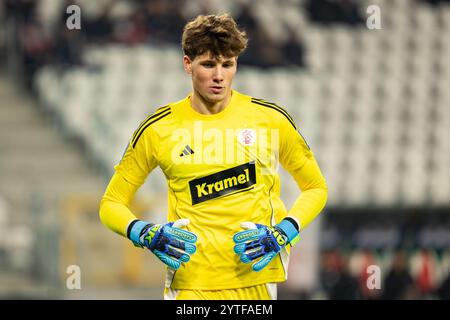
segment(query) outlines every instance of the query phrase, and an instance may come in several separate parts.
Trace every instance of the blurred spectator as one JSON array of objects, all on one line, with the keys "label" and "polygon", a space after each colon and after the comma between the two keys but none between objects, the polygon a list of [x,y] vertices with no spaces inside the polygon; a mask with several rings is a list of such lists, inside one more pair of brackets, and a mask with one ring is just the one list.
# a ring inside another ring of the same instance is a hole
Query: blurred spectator
[{"label": "blurred spectator", "polygon": [[262,28],[260,30],[249,35],[249,45],[245,52],[239,58],[239,63],[247,65],[256,67],[265,68],[278,67],[283,65],[283,56],[281,52],[280,48],[273,43],[271,43],[268,35]]},{"label": "blurred spectator", "polygon": [[443,300],[450,300],[450,274],[447,274],[449,275],[445,278],[443,282],[436,291],[436,296]]},{"label": "blurred spectator", "polygon": [[117,33],[117,40],[124,43],[131,44],[143,43],[149,40],[150,33],[150,29],[147,23],[148,17],[144,11],[139,11],[133,13],[130,20],[124,22],[123,26]]},{"label": "blurred spectator", "polygon": [[296,34],[294,30],[290,29],[288,31],[288,38],[286,42],[282,45],[281,50],[284,54],[284,58],[283,65],[288,66],[294,66],[292,65],[303,67],[305,66],[304,57],[304,47],[302,43],[298,39]]},{"label": "blurred spectator", "polygon": [[348,269],[348,265],[346,259],[336,250],[323,253],[322,260],[321,278],[322,286],[327,295],[328,299],[336,300],[351,299],[360,299],[361,297],[357,280],[351,275]]},{"label": "blurred spectator", "polygon": [[78,66],[82,64],[82,60],[81,58],[82,54],[83,42],[78,31],[72,30],[65,28],[61,28],[60,31],[55,40],[55,55],[56,63],[61,66],[68,68],[74,66]]},{"label": "blurred spectator", "polygon": [[259,67],[264,68],[278,67],[282,65],[283,61],[283,56],[280,48],[269,40],[269,36],[265,30],[261,28],[256,34],[253,42],[248,46],[254,46],[253,56],[250,58],[254,60],[254,65]]},{"label": "blurred spectator", "polygon": [[377,289],[369,288],[368,283],[368,278],[372,275],[368,271],[370,266],[374,265],[379,266],[375,258],[375,253],[368,249],[366,249],[361,252],[360,259],[360,268],[358,272],[358,280],[361,293],[363,299],[377,299],[381,291]]},{"label": "blurred spectator", "polygon": [[65,4],[60,8],[62,9],[55,29],[54,40],[54,62],[58,65],[67,68],[82,64],[81,59],[84,41],[81,30],[69,30],[66,26],[66,22],[69,16],[65,9],[72,4],[72,0],[67,0]]},{"label": "blurred spectator", "polygon": [[382,289],[383,289],[382,299],[389,300],[396,300],[410,298],[413,296],[413,279],[407,267],[407,262],[405,253],[401,249],[395,253],[391,269],[385,278]]},{"label": "blurred spectator", "polygon": [[181,35],[184,25],[186,22],[181,13],[182,1],[152,0],[154,1],[147,1],[146,4],[147,21],[150,31],[150,42],[157,44],[158,43],[181,43]]},{"label": "blurred spectator", "polygon": [[441,3],[450,3],[450,0],[420,0],[426,2],[427,2],[433,5],[439,5]]},{"label": "blurred spectator", "polygon": [[243,29],[244,29],[249,39],[249,45],[245,52],[239,57],[239,63],[257,66],[261,64],[257,58],[259,55],[259,44],[257,40],[258,39],[258,28],[257,21],[249,5],[249,4],[244,3],[240,9],[239,13],[236,16],[236,23]]},{"label": "blurred spectator", "polygon": [[256,18],[253,13],[255,11],[253,11],[248,3],[243,3],[240,9],[240,12],[236,15],[236,19],[235,19],[238,25],[245,30],[248,35],[253,35],[256,31],[257,33],[258,26]]},{"label": "blurred spectator", "polygon": [[30,18],[30,20],[21,26],[19,33],[20,44],[22,49],[23,66],[25,74],[26,84],[27,89],[31,89],[32,85],[32,81],[31,80],[37,70],[50,61],[52,46],[52,41],[50,35],[46,33],[41,23],[34,19]]},{"label": "blurred spectator", "polygon": [[333,23],[344,23],[354,25],[361,23],[364,21],[360,14],[360,10],[358,4],[356,0],[308,0],[305,4],[306,8],[309,13],[310,19],[314,21],[326,24]]},{"label": "blurred spectator", "polygon": [[110,42],[113,38],[113,34],[114,24],[110,16],[110,12],[113,7],[112,3],[107,3],[103,8],[100,14],[92,16],[83,16],[83,27],[82,29],[88,41],[101,44]]},{"label": "blurred spectator", "polygon": [[6,17],[10,17],[22,22],[29,22],[34,16],[37,2],[34,0],[4,0],[4,8]]},{"label": "blurred spectator", "polygon": [[413,269],[415,270],[415,274],[414,281],[415,279],[415,284],[419,291],[422,296],[425,297],[431,294],[435,288],[436,276],[436,260],[430,249],[422,248],[418,254],[413,257],[412,261]]},{"label": "blurred spectator", "polygon": [[358,5],[357,0],[338,0],[336,1],[337,9],[337,22],[343,22],[351,25],[355,25],[363,22],[364,21],[361,15],[360,14],[360,9]]},{"label": "blurred spectator", "polygon": [[272,41],[267,33],[262,26],[260,26],[252,8],[249,3],[243,3],[238,14],[236,16],[236,21],[240,27],[244,29],[248,36],[250,41],[249,46],[242,56],[238,59],[240,63],[257,67],[265,68],[289,66],[297,65],[298,66],[304,66],[304,49],[302,44],[297,38],[295,30],[288,29],[288,38],[281,46]]},{"label": "blurred spectator", "polygon": [[333,0],[308,0],[304,3],[308,11],[310,19],[315,22],[328,23],[334,22],[335,18],[335,8]]}]

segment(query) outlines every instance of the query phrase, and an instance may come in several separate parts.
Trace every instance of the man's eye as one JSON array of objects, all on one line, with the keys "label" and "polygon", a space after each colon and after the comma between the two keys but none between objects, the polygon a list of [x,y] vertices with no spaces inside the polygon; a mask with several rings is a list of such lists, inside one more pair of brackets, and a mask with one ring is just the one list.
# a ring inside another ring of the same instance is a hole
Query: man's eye
[{"label": "man's eye", "polygon": [[206,67],[213,67],[213,64],[211,63],[203,63],[202,65]]}]

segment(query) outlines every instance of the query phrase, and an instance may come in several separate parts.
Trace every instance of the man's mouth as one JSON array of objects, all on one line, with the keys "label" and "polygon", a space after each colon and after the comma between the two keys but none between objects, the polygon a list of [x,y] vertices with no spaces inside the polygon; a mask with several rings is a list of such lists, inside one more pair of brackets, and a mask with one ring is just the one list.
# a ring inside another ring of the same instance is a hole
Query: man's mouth
[{"label": "man's mouth", "polygon": [[223,87],[219,86],[214,86],[210,87],[211,91],[216,94],[221,93],[223,89]]}]

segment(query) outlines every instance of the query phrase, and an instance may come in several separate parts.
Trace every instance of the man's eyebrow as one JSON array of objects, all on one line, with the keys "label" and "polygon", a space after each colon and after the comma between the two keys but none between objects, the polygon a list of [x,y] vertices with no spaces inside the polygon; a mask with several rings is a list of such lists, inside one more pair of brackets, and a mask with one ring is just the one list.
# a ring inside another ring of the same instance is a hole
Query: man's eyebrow
[{"label": "man's eyebrow", "polygon": [[218,63],[223,63],[221,64],[229,63],[233,63],[235,62],[233,58],[229,58],[231,59],[216,60],[218,59],[208,59],[202,60],[198,63],[215,63],[213,64]]}]

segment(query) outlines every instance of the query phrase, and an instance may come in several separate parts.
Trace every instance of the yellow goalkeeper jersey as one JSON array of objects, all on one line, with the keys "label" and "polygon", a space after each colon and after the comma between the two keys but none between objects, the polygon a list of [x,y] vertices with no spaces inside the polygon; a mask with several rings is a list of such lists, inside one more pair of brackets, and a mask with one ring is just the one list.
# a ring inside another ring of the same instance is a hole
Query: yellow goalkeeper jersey
[{"label": "yellow goalkeeper jersey", "polygon": [[[200,114],[192,108],[189,96],[178,102],[162,107],[142,122],[132,136],[122,159],[115,169],[121,184],[129,184],[130,188],[114,188],[113,179],[107,189],[100,210],[102,221],[113,230],[125,236],[127,226],[135,217],[130,214],[120,214],[118,207],[103,205],[109,201],[127,203],[131,195],[115,196],[117,190],[125,193],[142,185],[150,172],[158,165],[162,170],[168,182],[168,222],[187,217],[190,221],[187,229],[198,236],[196,253],[191,256],[191,260],[175,272],[167,270],[166,286],[176,289],[191,289],[208,290],[241,288],[269,282],[286,281],[289,249],[285,248],[268,266],[259,272],[254,272],[249,264],[243,264],[233,250],[233,235],[241,230],[240,223],[247,221],[273,226],[288,215],[295,218],[303,229],[321,211],[326,202],[327,190],[325,181],[309,147],[298,130],[291,116],[283,109],[275,104],[248,96],[233,90],[230,102],[221,112],[211,115]],[[280,181],[277,171],[280,162],[296,181],[302,192],[289,212],[280,199]]]}]

